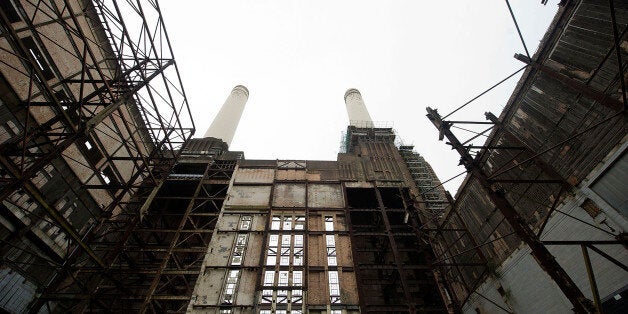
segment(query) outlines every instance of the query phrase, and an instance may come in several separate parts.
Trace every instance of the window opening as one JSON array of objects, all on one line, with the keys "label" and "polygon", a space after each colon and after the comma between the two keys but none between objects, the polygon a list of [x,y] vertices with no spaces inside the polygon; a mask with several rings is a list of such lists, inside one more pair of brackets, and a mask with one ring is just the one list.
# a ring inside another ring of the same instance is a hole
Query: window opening
[{"label": "window opening", "polygon": [[233,265],[241,265],[243,260],[243,257],[247,241],[247,235],[245,234],[238,234],[236,240],[236,245],[235,245],[231,263]]},{"label": "window opening", "polygon": [[334,230],[333,225],[333,217],[331,216],[325,216],[325,231],[332,231]]},{"label": "window opening", "polygon": [[302,290],[298,289],[296,290],[292,290],[291,301],[293,303],[302,303],[303,301],[303,299]]},{"label": "window opening", "polygon": [[339,287],[338,272],[336,271],[328,271],[329,281],[330,301],[332,304],[337,303],[341,303],[340,296]]},{"label": "window opening", "polygon": [[291,230],[292,228],[292,216],[284,216],[283,219],[283,230]]},{"label": "window opening", "polygon": [[242,230],[250,230],[252,220],[252,216],[244,215],[246,216],[241,216],[241,219],[239,229]]},{"label": "window opening", "polygon": [[288,286],[289,272],[287,271],[280,271],[279,274],[279,279],[278,286]]},{"label": "window opening", "polygon": [[276,263],[278,247],[279,236],[277,235],[270,235],[269,243],[269,247],[267,252],[267,256],[266,265],[270,266],[274,266]]},{"label": "window opening", "polygon": [[272,303],[273,295],[273,290],[270,290],[266,289],[262,291],[262,299],[261,303],[266,303],[264,304],[271,303]]},{"label": "window opening", "polygon": [[288,291],[286,290],[278,290],[277,293],[277,303],[280,304],[287,304],[288,302]]},{"label": "window opening", "polygon": [[33,58],[37,64],[38,67],[41,71],[43,75],[45,80],[49,80],[54,78],[54,74],[51,69],[49,64],[46,60],[38,47],[32,37],[29,36],[22,38],[22,41]]},{"label": "window opening", "polygon": [[294,229],[297,230],[304,230],[305,228],[305,217],[303,216],[296,216]]},{"label": "window opening", "polygon": [[280,230],[280,216],[273,216],[272,219],[271,226],[271,230]]},{"label": "window opening", "polygon": [[274,283],[274,278],[275,272],[273,271],[265,271],[264,280],[264,286],[272,286]]},{"label": "window opening", "polygon": [[303,242],[303,235],[295,235],[294,238],[294,253],[293,264],[296,266],[302,266],[303,264],[304,247]]},{"label": "window opening", "polygon": [[224,291],[223,292],[223,303],[231,304],[234,302],[236,285],[237,285],[239,273],[239,270],[230,270],[227,279]]}]

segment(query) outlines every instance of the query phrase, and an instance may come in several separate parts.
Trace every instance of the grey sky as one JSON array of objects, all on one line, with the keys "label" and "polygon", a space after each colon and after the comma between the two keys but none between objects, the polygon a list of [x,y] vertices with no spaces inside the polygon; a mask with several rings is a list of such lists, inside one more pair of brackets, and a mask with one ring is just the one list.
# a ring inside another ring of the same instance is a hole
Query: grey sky
[{"label": "grey sky", "polygon": [[[457,166],[459,157],[443,143],[437,141],[437,132],[425,116],[425,106],[432,106],[444,115],[521,67],[522,63],[513,58],[513,53],[524,53],[504,0],[456,1],[286,1],[235,0],[225,1],[161,1],[160,4],[197,128],[196,136],[202,136],[233,87],[241,83],[250,90],[249,99],[231,147],[232,150],[244,150],[248,159],[295,159],[336,160],[342,130],[349,124],[343,100],[344,91],[352,87],[359,89],[374,121],[391,121],[404,143],[410,144],[429,161],[442,181],[464,170]],[[558,1],[551,1],[545,7],[537,0],[512,0],[511,4],[532,54],[556,11]],[[453,118],[483,120],[484,111],[500,112],[518,80],[518,76],[453,116]],[[461,177],[445,186],[454,194],[461,181]]]}]

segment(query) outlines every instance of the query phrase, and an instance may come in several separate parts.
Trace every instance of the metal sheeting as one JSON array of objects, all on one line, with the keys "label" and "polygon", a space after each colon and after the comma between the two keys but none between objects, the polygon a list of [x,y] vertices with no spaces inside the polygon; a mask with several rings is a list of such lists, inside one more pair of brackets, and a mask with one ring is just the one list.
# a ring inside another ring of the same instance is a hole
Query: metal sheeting
[{"label": "metal sheeting", "polygon": [[308,207],[327,208],[344,208],[344,201],[342,192],[340,184],[310,184],[308,187]]},{"label": "metal sheeting", "polygon": [[245,168],[238,168],[235,173],[235,183],[272,183],[274,178],[274,169],[267,169]]},{"label": "metal sheeting", "polygon": [[277,184],[274,189],[273,198],[273,206],[278,207],[305,207],[305,193],[306,191],[305,184]]},{"label": "metal sheeting", "polygon": [[227,208],[232,208],[236,207],[245,208],[268,207],[270,195],[271,187],[269,186],[233,186],[229,192],[229,197],[225,204]]},{"label": "metal sheeting", "polygon": [[625,151],[623,155],[600,176],[590,188],[607,202],[607,203],[620,212],[626,217],[628,217],[628,184],[626,184],[626,180],[628,177],[628,155]]}]

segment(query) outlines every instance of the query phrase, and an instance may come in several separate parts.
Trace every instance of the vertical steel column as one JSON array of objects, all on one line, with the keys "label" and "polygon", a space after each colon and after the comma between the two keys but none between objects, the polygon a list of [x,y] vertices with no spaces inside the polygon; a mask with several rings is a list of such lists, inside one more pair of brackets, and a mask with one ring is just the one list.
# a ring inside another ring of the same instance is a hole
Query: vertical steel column
[{"label": "vertical steel column", "polygon": [[601,304],[599,293],[597,286],[593,269],[591,263],[587,247],[583,244],[580,244],[586,268],[591,290],[595,304],[596,310],[597,308],[598,313],[602,313]]},{"label": "vertical steel column", "polygon": [[382,198],[377,185],[374,181],[373,184],[375,192],[377,199],[379,210],[382,216],[386,233],[390,244],[390,248],[392,251],[397,269],[404,293],[404,297],[407,303],[408,308],[410,313],[416,313],[416,304],[412,303],[412,298],[409,293],[409,289],[408,284],[404,277],[403,268],[403,262],[401,261],[395,239]]}]

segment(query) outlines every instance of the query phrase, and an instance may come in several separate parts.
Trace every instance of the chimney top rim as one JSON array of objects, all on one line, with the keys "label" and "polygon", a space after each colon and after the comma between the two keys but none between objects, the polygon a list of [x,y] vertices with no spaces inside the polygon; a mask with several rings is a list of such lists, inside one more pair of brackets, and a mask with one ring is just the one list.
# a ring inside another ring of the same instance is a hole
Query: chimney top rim
[{"label": "chimney top rim", "polygon": [[232,91],[233,92],[237,90],[242,91],[247,97],[247,99],[249,95],[249,91],[245,86],[241,85],[238,85],[234,87]]},{"label": "chimney top rim", "polygon": [[354,88],[350,88],[345,92],[344,99],[346,103],[346,99],[350,94],[355,93],[359,94],[361,97],[361,94],[358,89]]}]

